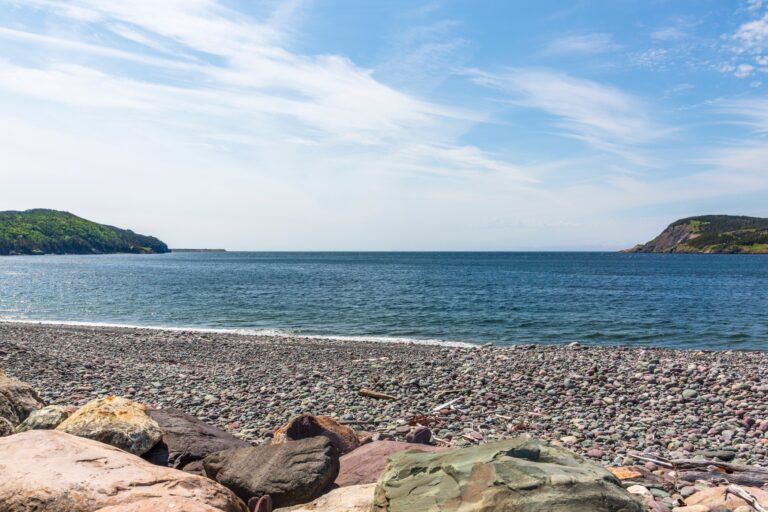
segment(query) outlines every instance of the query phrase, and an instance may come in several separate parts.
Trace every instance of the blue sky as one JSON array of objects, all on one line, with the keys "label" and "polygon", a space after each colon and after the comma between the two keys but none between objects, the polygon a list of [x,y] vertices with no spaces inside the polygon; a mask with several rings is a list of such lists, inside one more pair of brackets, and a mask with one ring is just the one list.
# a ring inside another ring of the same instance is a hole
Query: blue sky
[{"label": "blue sky", "polygon": [[357,0],[110,0],[0,0],[0,209],[52,207],[159,236],[174,246],[209,246],[261,250],[613,250],[646,241],[676,218],[708,213],[768,215],[768,2],[757,0],[536,1],[457,0],[364,2]]}]

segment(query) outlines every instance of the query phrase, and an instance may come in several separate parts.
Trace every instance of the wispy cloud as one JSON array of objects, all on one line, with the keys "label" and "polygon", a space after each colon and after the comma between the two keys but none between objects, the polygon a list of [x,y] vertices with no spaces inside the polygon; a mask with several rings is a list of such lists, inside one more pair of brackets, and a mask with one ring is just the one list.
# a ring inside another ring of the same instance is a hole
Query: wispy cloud
[{"label": "wispy cloud", "polygon": [[596,54],[610,52],[618,49],[622,46],[614,42],[612,33],[591,33],[590,34],[572,35],[564,36],[556,39],[550,42],[545,49],[545,53],[550,54]]},{"label": "wispy cloud", "polygon": [[492,74],[476,71],[471,74],[477,83],[509,93],[509,101],[518,106],[542,110],[555,118],[555,124],[565,136],[580,140],[600,150],[628,154],[626,149],[647,143],[669,132],[652,121],[646,113],[646,108],[640,100],[615,87],[553,71],[530,69],[513,69],[503,73]]}]

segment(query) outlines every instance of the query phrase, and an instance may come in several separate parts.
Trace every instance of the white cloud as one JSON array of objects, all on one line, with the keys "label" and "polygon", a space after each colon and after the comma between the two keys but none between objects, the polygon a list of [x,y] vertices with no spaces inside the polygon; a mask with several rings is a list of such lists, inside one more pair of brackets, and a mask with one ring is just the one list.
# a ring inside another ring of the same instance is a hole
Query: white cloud
[{"label": "white cloud", "polygon": [[733,36],[738,45],[737,49],[742,52],[761,53],[766,50],[768,43],[768,14],[765,14],[762,18],[742,24]]},{"label": "white cloud", "polygon": [[621,47],[614,42],[612,34],[606,33],[590,33],[592,34],[572,35],[561,37],[550,42],[546,47],[545,52],[551,54],[596,54],[610,52]]},{"label": "white cloud", "polygon": [[511,95],[510,101],[516,105],[541,110],[555,117],[555,125],[561,129],[564,135],[580,140],[598,149],[624,154],[628,148],[650,142],[667,132],[650,120],[641,101],[617,88],[558,72],[530,69],[513,69],[501,74],[474,72],[472,76],[477,83],[504,91]]},{"label": "white cloud", "polygon": [[665,27],[651,32],[651,38],[658,41],[674,41],[682,39],[686,37],[686,33],[678,27]]}]

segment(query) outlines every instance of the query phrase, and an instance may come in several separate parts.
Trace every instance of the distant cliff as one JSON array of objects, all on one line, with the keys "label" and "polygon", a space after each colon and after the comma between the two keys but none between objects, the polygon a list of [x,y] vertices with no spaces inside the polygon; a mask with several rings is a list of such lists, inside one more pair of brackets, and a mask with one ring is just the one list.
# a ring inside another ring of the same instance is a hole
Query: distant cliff
[{"label": "distant cliff", "polygon": [[690,253],[755,253],[768,254],[768,219],[755,217],[720,215],[705,215],[678,220],[669,226],[655,239],[645,244],[636,246],[624,252]]},{"label": "distant cliff", "polygon": [[67,212],[43,209],[35,209],[24,211],[10,211],[0,212],[0,255],[27,254],[96,254],[119,253],[169,253],[168,245],[154,237],[137,234],[132,231],[101,224],[86,220]]}]

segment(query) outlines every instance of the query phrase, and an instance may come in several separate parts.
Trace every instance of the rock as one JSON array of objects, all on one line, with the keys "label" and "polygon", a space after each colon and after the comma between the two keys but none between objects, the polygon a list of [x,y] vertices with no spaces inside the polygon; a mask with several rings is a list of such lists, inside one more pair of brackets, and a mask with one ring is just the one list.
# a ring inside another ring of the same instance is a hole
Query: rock
[{"label": "rock", "polygon": [[28,384],[6,376],[5,373],[0,372],[0,418],[5,418],[15,427],[25,420],[31,412],[44,406],[44,404],[34,389]]},{"label": "rock", "polygon": [[615,476],[620,480],[629,480],[641,477],[644,475],[634,467],[630,466],[620,466],[618,467],[608,467],[607,469]]},{"label": "rock", "polygon": [[697,397],[698,393],[696,390],[690,389],[685,389],[682,393],[683,398],[687,400],[690,400],[696,397]]},{"label": "rock", "polygon": [[[718,487],[714,487],[702,490],[692,495],[685,499],[686,506],[693,506],[704,505],[710,507],[723,506],[734,509],[740,506],[748,505],[745,501],[731,494],[725,500],[725,491],[728,486],[722,486]],[[758,503],[764,507],[768,507],[768,491],[752,487],[742,487],[758,500]]]},{"label": "rock", "polygon": [[202,460],[210,454],[227,449],[252,446],[248,443],[239,439],[224,431],[207,424],[197,418],[177,409],[152,409],[147,412],[151,418],[157,422],[164,432],[163,441],[168,447],[168,464],[172,467],[195,473],[202,473]]},{"label": "rock", "polygon": [[10,421],[5,418],[0,417],[0,437],[8,436],[14,433],[14,426]]},{"label": "rock", "polygon": [[149,498],[127,504],[110,506],[99,509],[95,512],[220,512],[220,509],[187,498],[173,497],[166,497],[162,498]]},{"label": "rock", "polygon": [[352,452],[340,457],[340,471],[335,484],[341,487],[375,483],[384,471],[390,455],[407,450],[430,452],[439,451],[445,451],[445,448],[391,441],[376,441],[365,445]]},{"label": "rock", "polygon": [[28,430],[45,429],[54,429],[71,415],[75,411],[74,407],[68,407],[57,405],[50,405],[39,409],[32,411],[28,417],[19,425],[15,428],[17,433],[23,432]]},{"label": "rock", "polygon": [[278,509],[274,512],[370,512],[373,502],[375,484],[368,484],[339,488],[330,492],[305,505],[291,507]]},{"label": "rock", "polygon": [[726,462],[732,461],[736,457],[736,452],[728,450],[705,450],[694,452],[694,456],[701,456],[710,459],[716,458]]},{"label": "rock", "polygon": [[416,427],[410,430],[410,431],[406,436],[406,443],[429,445],[432,439],[432,434],[431,430],[427,427],[422,426],[420,427]]},{"label": "rock", "polygon": [[512,510],[519,512],[643,512],[643,506],[620,486],[620,482],[608,471],[581,458],[568,450],[526,438],[514,438],[469,448],[435,453],[403,452],[392,455],[385,471],[377,483],[372,512],[429,511],[451,512],[456,511],[489,512]]},{"label": "rock", "polygon": [[129,453],[102,443],[53,430],[32,430],[0,439],[0,503],[0,511],[9,512],[88,512],[109,506],[125,505],[148,498],[185,498],[227,512],[246,512],[245,504],[226,488],[205,478],[153,465]]},{"label": "rock", "polygon": [[82,437],[99,441],[116,447],[137,455],[143,455],[162,439],[163,433],[158,424],[146,414],[146,407],[142,405],[125,398],[109,396],[108,397],[92,400],[79,409],[57,427],[56,430]]},{"label": "rock", "polygon": [[242,499],[247,502],[251,497],[268,495],[272,498],[275,507],[285,507],[309,502],[319,496],[337,477],[339,470],[339,459],[337,450],[329,438],[321,436],[265,446],[229,449],[209,455],[203,461],[205,475],[226,486]]},{"label": "rock", "polygon": [[360,442],[354,430],[347,426],[341,425],[333,419],[327,416],[314,416],[310,414],[304,414],[294,418],[276,430],[274,434],[272,443],[277,444],[292,440],[298,440],[323,435],[330,439],[341,455],[351,452],[360,446]]}]

